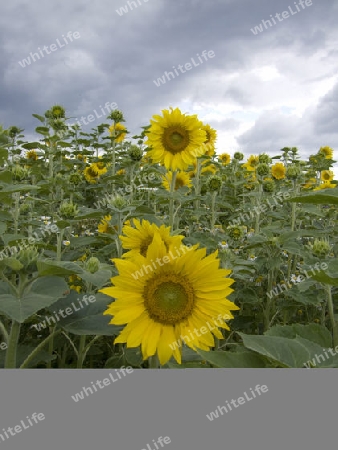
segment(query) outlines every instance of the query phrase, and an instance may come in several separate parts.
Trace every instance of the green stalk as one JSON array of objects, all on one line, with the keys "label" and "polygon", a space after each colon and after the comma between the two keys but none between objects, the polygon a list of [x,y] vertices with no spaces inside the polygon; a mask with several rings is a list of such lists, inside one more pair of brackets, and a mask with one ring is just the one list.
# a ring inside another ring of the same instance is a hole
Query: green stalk
[{"label": "green stalk", "polygon": [[327,294],[327,301],[329,316],[331,324],[333,336],[333,345],[334,347],[338,346],[338,325],[335,319],[334,314],[334,307],[332,297],[332,293],[331,289],[332,289],[330,285],[325,285],[325,289]]},{"label": "green stalk", "polygon": [[213,191],[211,195],[211,228],[209,229],[213,230],[214,228],[215,223],[216,219],[216,215],[215,206],[216,201],[217,191]]},{"label": "green stalk", "polygon": [[85,351],[86,337],[88,336],[84,335],[81,335],[80,338],[78,352],[77,364],[77,368],[82,368],[85,356]]},{"label": "green stalk", "polygon": [[157,369],[161,366],[160,365],[157,355],[156,354],[148,358],[149,364],[149,368],[153,369]]},{"label": "green stalk", "polygon": [[175,189],[176,181],[177,171],[173,171],[172,176],[171,184],[170,189],[170,194],[169,213],[169,225],[171,229],[172,230],[173,230],[174,220],[174,199],[173,197]]},{"label": "green stalk", "polygon": [[59,328],[56,332],[54,327],[54,331],[45,339],[28,355],[23,363],[21,364],[20,369],[24,369],[28,367],[30,363],[39,353],[43,348],[50,340],[54,339],[57,335],[61,333],[63,331]]},{"label": "green stalk", "polygon": [[5,368],[16,368],[17,350],[17,346],[20,334],[20,332],[21,324],[13,319],[11,330],[8,341],[8,347],[6,353],[5,364]]}]

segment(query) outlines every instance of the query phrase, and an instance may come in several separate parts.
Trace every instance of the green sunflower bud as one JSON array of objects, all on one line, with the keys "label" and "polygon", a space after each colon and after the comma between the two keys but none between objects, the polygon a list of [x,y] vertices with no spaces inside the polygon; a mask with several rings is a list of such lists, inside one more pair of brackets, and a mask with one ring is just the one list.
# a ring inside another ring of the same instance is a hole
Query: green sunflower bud
[{"label": "green sunflower bud", "polygon": [[235,159],[239,161],[243,160],[244,158],[244,157],[243,153],[239,152],[235,152],[234,156],[234,160]]},{"label": "green sunflower bud", "polygon": [[121,196],[117,194],[117,195],[114,196],[110,198],[109,203],[110,206],[116,209],[118,209],[120,210],[127,206],[128,202]]},{"label": "green sunflower bud", "polygon": [[257,165],[256,171],[259,176],[265,176],[269,174],[270,170],[269,165],[266,163],[261,163]]},{"label": "green sunflower bud", "polygon": [[97,272],[100,268],[100,263],[99,259],[95,257],[91,257],[86,261],[85,266],[86,270],[93,274]]},{"label": "green sunflower bud", "polygon": [[57,119],[64,119],[65,117],[65,109],[63,106],[59,105],[54,105],[50,110],[50,118]]},{"label": "green sunflower bud", "polygon": [[234,226],[230,226],[227,228],[228,234],[232,239],[236,240],[240,240],[244,235],[244,231],[245,227],[233,225]]},{"label": "green sunflower bud", "polygon": [[130,157],[133,161],[139,161],[142,159],[143,155],[143,153],[142,149],[135,145],[131,145],[128,152]]},{"label": "green sunflower bud", "polygon": [[315,239],[314,243],[311,245],[310,243],[310,247],[314,255],[321,257],[325,256],[329,254],[331,250],[331,247],[328,241],[329,240],[325,240]]},{"label": "green sunflower bud", "polygon": [[28,268],[32,269],[36,262],[38,258],[39,254],[35,246],[28,246],[28,247],[19,251],[16,257],[17,260],[22,264],[25,269],[29,269]]},{"label": "green sunflower bud", "polygon": [[75,185],[77,185],[81,183],[82,179],[81,175],[77,173],[73,173],[75,174],[70,175],[70,182]]},{"label": "green sunflower bud", "polygon": [[122,111],[115,109],[117,110],[112,111],[108,118],[112,120],[116,123],[123,122],[125,122]]},{"label": "green sunflower bud", "polygon": [[289,179],[296,179],[298,178],[300,174],[300,170],[299,166],[295,164],[292,164],[288,166],[286,172],[286,177]]},{"label": "green sunflower bud", "polygon": [[275,188],[275,184],[273,180],[267,180],[263,181],[263,191],[266,192],[274,192]]},{"label": "green sunflower bud", "polygon": [[216,175],[214,175],[210,177],[207,182],[207,190],[211,192],[218,191],[219,191],[222,185],[222,178]]},{"label": "green sunflower bud", "polygon": [[271,163],[272,159],[271,161],[270,155],[269,157],[268,155],[264,153],[259,155],[259,163],[266,164],[267,164]]},{"label": "green sunflower bud", "polygon": [[62,218],[67,219],[75,218],[78,213],[78,207],[71,202],[64,201],[60,206],[59,211]]}]

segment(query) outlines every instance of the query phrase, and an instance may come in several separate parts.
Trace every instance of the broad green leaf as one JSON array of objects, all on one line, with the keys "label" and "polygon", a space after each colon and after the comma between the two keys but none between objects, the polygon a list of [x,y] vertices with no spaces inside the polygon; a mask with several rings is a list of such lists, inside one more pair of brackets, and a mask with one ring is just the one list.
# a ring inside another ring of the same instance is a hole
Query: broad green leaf
[{"label": "broad green leaf", "polygon": [[27,286],[21,297],[16,297],[8,284],[4,282],[0,282],[0,310],[9,317],[18,322],[22,323],[35,313],[53,303],[62,296],[67,291],[68,287],[65,281],[57,277],[45,277],[37,279]]},{"label": "broad green leaf", "polygon": [[238,333],[243,340],[243,343],[245,347],[280,364],[281,367],[298,368],[302,368],[307,361],[312,359],[316,354],[318,355],[323,352],[323,348],[314,342],[298,337],[294,339],[290,339],[278,336],[258,335],[259,336],[246,335],[242,333]]},{"label": "broad green leaf", "polygon": [[328,329],[318,324],[313,323],[313,324],[304,325],[300,324],[286,325],[288,326],[277,325],[268,330],[265,334],[265,336],[279,336],[288,338],[293,339],[297,337],[297,335],[303,338],[316,343],[321,346],[327,348],[331,347],[332,343],[332,339],[331,334]]},{"label": "broad green leaf", "polygon": [[262,357],[253,352],[246,351],[237,353],[226,351],[204,351],[197,349],[197,353],[214,366],[220,368],[261,368],[266,367],[266,363]]},{"label": "broad green leaf", "polygon": [[[106,311],[108,306],[113,300],[112,298],[100,293],[95,293],[95,302],[89,302],[87,297],[94,294],[82,294],[72,291],[68,296],[59,300],[48,308],[51,314],[46,317],[54,316],[58,326],[76,335],[104,335],[111,336],[119,334],[123,327],[109,324],[112,316],[102,314]],[[64,312],[60,315],[58,312],[61,308]],[[66,310],[68,307],[73,311]],[[62,319],[62,314],[66,317]],[[84,300],[84,295],[88,295],[87,296]],[[56,312],[57,316],[53,313]]]},{"label": "broad green leaf", "polygon": [[327,189],[322,191],[318,191],[300,196],[294,197],[288,200],[291,202],[305,203],[320,204],[334,204],[338,205],[338,188]]}]

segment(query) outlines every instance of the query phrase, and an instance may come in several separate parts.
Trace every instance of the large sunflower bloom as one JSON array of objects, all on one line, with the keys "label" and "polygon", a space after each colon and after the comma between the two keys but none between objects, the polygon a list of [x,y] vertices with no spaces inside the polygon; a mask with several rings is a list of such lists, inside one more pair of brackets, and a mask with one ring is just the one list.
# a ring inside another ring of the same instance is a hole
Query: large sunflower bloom
[{"label": "large sunflower bloom", "polygon": [[99,177],[99,175],[95,167],[96,166],[91,165],[87,167],[83,171],[85,179],[90,183],[92,184],[96,183]]},{"label": "large sunflower bloom", "polygon": [[[128,348],[141,346],[143,358],[147,359],[157,353],[160,363],[165,364],[173,356],[180,365],[181,355],[180,344],[182,339],[191,349],[199,348],[207,351],[215,345],[214,336],[221,339],[223,335],[215,325],[215,317],[220,317],[218,327],[230,330],[224,320],[233,318],[231,311],[240,309],[226,297],[233,291],[230,287],[234,280],[226,277],[231,271],[224,269],[220,269],[217,251],[206,257],[206,248],[198,249],[198,244],[192,248],[170,246],[169,251],[157,232],[149,246],[146,258],[139,254],[132,260],[113,259],[120,274],[111,280],[115,286],[102,289],[101,292],[116,299],[103,314],[114,316],[109,323],[118,325],[127,324],[114,343],[126,343]],[[153,261],[164,261],[156,265]],[[202,332],[193,334],[193,330]]]},{"label": "large sunflower bloom", "polygon": [[204,142],[205,148],[206,146],[205,153],[208,156],[213,156],[215,152],[215,144],[217,137],[217,131],[214,129],[209,126],[211,125],[206,124],[206,125],[201,128],[206,132],[206,139]]},{"label": "large sunflower bloom", "polygon": [[325,159],[333,159],[333,149],[327,146],[323,147],[321,147],[318,153],[321,154],[325,156]]},{"label": "large sunflower bloom", "polygon": [[331,182],[333,179],[334,175],[333,171],[329,170],[323,170],[321,173],[321,180],[325,182]]},{"label": "large sunflower bloom", "polygon": [[[186,186],[190,188],[192,187],[192,183],[189,176],[186,172],[177,172],[175,180],[175,190],[176,190],[182,187]],[[173,172],[169,171],[168,171],[165,176],[162,177],[162,184],[165,189],[169,191],[170,191],[171,184],[173,176]]]},{"label": "large sunflower bloom", "polygon": [[246,163],[242,164],[242,167],[246,169],[246,170],[252,172],[250,171],[255,171],[257,166],[259,163],[259,156],[251,155],[248,159]]},{"label": "large sunflower bloom", "polygon": [[121,232],[126,236],[120,236],[123,249],[131,250],[123,255],[124,258],[133,258],[140,254],[144,257],[146,257],[148,248],[151,243],[156,232],[159,233],[167,249],[168,249],[171,244],[177,247],[179,247],[184,236],[170,236],[170,227],[166,227],[162,224],[159,228],[156,224],[152,224],[146,220],[142,220],[142,224],[137,218],[133,219],[135,227],[125,224]]},{"label": "large sunflower bloom", "polygon": [[285,178],[286,170],[286,169],[283,163],[277,163],[273,165],[271,169],[271,173],[272,175],[275,179],[280,180]]},{"label": "large sunflower bloom", "polygon": [[169,170],[185,170],[195,161],[197,157],[205,153],[205,148],[204,143],[206,140],[206,132],[202,129],[203,125],[198,119],[196,115],[186,115],[181,112],[179,108],[173,109],[169,110],[162,110],[163,116],[155,115],[151,121],[151,125],[147,133],[147,140],[145,144],[152,148],[148,152],[148,156],[152,159],[153,163],[161,163]]},{"label": "large sunflower bloom", "polygon": [[114,125],[113,123],[109,128],[109,132],[112,137],[115,130],[115,139],[114,137],[115,142],[119,143],[123,141],[125,139],[126,133],[126,127],[121,123],[117,123]]}]

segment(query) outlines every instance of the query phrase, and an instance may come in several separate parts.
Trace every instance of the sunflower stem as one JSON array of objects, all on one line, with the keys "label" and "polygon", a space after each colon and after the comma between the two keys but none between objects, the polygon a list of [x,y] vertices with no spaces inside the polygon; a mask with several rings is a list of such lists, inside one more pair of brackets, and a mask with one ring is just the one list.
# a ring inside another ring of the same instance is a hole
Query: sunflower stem
[{"label": "sunflower stem", "polygon": [[149,368],[156,369],[157,369],[161,366],[160,365],[157,355],[156,354],[148,358],[149,364]]},{"label": "sunflower stem", "polygon": [[333,345],[334,347],[338,346],[338,325],[335,319],[334,314],[334,307],[332,299],[332,293],[331,286],[329,285],[325,285],[325,289],[327,294],[327,303],[329,315],[330,320],[332,329],[333,337]]},{"label": "sunflower stem", "polygon": [[169,213],[169,225],[171,229],[172,230],[173,230],[174,220],[174,194],[176,182],[177,171],[173,171],[172,176],[172,178],[170,188],[170,194]]}]

